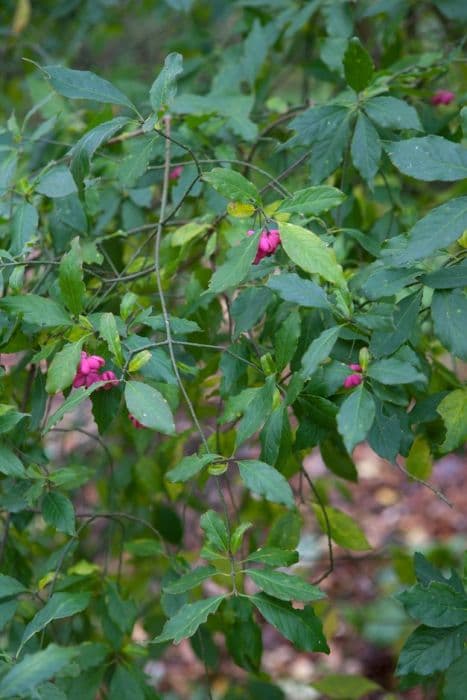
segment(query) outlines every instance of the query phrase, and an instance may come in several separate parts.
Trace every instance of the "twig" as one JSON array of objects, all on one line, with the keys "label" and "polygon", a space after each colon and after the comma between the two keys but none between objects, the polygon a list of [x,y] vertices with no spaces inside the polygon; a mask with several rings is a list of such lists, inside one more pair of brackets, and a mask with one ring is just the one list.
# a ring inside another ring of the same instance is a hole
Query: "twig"
[{"label": "twig", "polygon": [[428,482],[423,479],[413,475],[396,459],[394,462],[395,466],[397,466],[400,471],[411,479],[427,488],[431,491],[442,501],[451,508],[455,508],[454,507],[453,503],[439,490]]},{"label": "twig", "polygon": [[301,472],[309,485],[312,491],[323,514],[323,517],[325,521],[329,560],[329,567],[322,575],[312,582],[315,585],[317,585],[330,575],[334,569],[334,559],[331,535],[331,527],[326,508],[316,487],[303,466],[302,465]]}]

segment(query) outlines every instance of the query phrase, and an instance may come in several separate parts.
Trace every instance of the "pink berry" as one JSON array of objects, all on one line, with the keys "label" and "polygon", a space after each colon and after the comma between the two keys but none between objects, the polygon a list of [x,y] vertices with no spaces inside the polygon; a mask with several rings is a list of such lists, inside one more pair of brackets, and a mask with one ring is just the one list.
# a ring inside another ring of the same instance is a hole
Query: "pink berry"
[{"label": "pink berry", "polygon": [[173,181],[178,179],[181,175],[183,171],[183,166],[179,165],[177,166],[176,166],[171,170],[169,175],[169,179]]},{"label": "pink berry", "polygon": [[100,376],[100,381],[106,381],[106,384],[102,388],[105,390],[110,390],[114,386],[118,385],[118,380],[114,372],[110,370],[102,372]]},{"label": "pink berry", "polygon": [[86,376],[82,374],[78,371],[73,381],[73,382],[72,386],[75,388],[79,388],[85,385],[86,383]]},{"label": "pink berry", "polygon": [[97,372],[93,371],[86,375],[86,388],[88,388],[93,384],[102,380],[100,376]]},{"label": "pink berry", "polygon": [[88,357],[87,356],[83,357],[83,355],[79,365],[79,372],[84,375],[88,375],[91,370]]},{"label": "pink berry", "polygon": [[434,106],[443,105],[449,105],[455,98],[455,94],[448,90],[441,89],[435,92],[431,98],[431,102]]},{"label": "pink berry", "polygon": [[358,372],[362,372],[362,368],[360,364],[356,363],[354,364],[349,364],[348,367],[352,370]]},{"label": "pink berry", "polygon": [[346,378],[343,383],[344,388],[348,389],[351,388],[355,387],[362,383],[363,379],[362,375],[357,374],[353,374],[346,377]]},{"label": "pink berry", "polygon": [[105,364],[105,359],[100,356],[94,355],[87,357],[87,361],[89,366],[91,370],[97,370],[104,366]]}]

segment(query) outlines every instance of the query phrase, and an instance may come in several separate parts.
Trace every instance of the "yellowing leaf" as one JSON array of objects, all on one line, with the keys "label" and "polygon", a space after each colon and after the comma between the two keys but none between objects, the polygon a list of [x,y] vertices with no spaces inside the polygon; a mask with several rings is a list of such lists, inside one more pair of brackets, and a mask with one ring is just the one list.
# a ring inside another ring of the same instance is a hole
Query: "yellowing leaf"
[{"label": "yellowing leaf", "polygon": [[236,202],[230,202],[227,207],[229,214],[237,218],[247,218],[252,216],[256,210],[254,205],[246,203]]},{"label": "yellowing leaf", "polygon": [[467,389],[459,389],[450,393],[442,400],[437,409],[442,418],[446,428],[446,436],[441,448],[444,453],[457,448],[467,439]]},{"label": "yellowing leaf", "polygon": [[173,247],[183,246],[204,232],[210,227],[210,223],[203,223],[192,221],[177,229],[172,236],[171,243]]},{"label": "yellowing leaf", "polygon": [[426,479],[430,476],[432,469],[432,457],[429,444],[427,438],[419,434],[415,439],[411,447],[406,463],[406,468],[412,477],[422,479]]}]

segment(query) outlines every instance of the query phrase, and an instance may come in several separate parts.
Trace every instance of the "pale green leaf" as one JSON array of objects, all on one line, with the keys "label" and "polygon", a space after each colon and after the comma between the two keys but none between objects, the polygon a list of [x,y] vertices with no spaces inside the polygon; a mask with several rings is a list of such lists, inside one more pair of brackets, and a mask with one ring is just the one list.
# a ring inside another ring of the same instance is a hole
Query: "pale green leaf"
[{"label": "pale green leaf", "polygon": [[181,54],[173,52],[167,55],[165,59],[163,68],[153,83],[150,90],[150,101],[152,109],[157,113],[170,108],[177,93],[177,78],[183,71],[183,58]]},{"label": "pale green leaf", "polygon": [[124,394],[126,403],[129,413],[135,417],[145,427],[154,429],[165,434],[171,435],[175,433],[175,426],[173,416],[169,406],[165,398],[154,388],[144,383],[135,381],[127,381]]},{"label": "pale green leaf", "polygon": [[299,577],[265,568],[266,569],[246,569],[245,572],[253,581],[256,585],[269,595],[287,601],[296,600],[304,602],[310,602],[323,599],[326,595],[315,586],[310,584]]},{"label": "pale green leaf", "polygon": [[78,364],[80,360],[83,341],[81,340],[75,343],[66,344],[54,357],[48,368],[46,384],[46,391],[50,394],[54,394],[65,389],[71,385],[75,376]]},{"label": "pale green leaf", "polygon": [[280,222],[280,232],[282,245],[286,253],[294,263],[307,272],[319,274],[322,278],[339,286],[345,286],[345,281],[343,275],[341,266],[337,263],[335,256],[334,251],[326,246],[324,242],[313,232],[296,225]]},{"label": "pale green leaf", "polygon": [[339,545],[346,548],[357,551],[363,551],[371,549],[371,545],[368,542],[364,533],[353,517],[343,512],[329,506],[325,506],[327,518],[327,522],[324,515],[323,510],[319,504],[312,504],[315,515],[322,530],[327,536],[328,532],[328,520],[331,539]]},{"label": "pale green leaf", "polygon": [[195,634],[201,624],[205,623],[210,615],[215,613],[226,596],[216,596],[193,603],[189,603],[182,606],[177,613],[166,622],[160,635],[153,640],[154,644],[172,640],[176,645],[183,639],[191,637]]}]

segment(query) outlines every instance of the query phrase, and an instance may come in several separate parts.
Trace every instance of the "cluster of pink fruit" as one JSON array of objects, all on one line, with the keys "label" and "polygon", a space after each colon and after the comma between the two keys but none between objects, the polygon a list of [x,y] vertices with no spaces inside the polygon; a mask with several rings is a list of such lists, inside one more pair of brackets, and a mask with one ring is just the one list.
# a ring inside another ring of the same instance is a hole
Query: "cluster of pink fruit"
[{"label": "cluster of pink fruit", "polygon": [[346,389],[352,388],[357,386],[361,384],[363,380],[362,372],[363,370],[360,364],[356,363],[348,365],[349,369],[351,369],[354,373],[350,375],[344,380],[343,385]]},{"label": "cluster of pink fruit", "polygon": [[[256,265],[265,257],[271,256],[276,250],[281,243],[280,233],[278,229],[263,229],[260,235],[258,247],[255,259],[252,264]],[[248,230],[246,235],[251,236],[257,233],[253,230]]]},{"label": "cluster of pink fruit", "polygon": [[440,89],[433,94],[431,98],[431,104],[435,106],[444,105],[449,105],[455,98],[455,94],[448,90]]},{"label": "cluster of pink fruit", "polygon": [[[97,382],[106,382],[101,388],[105,390],[110,390],[114,386],[118,385],[119,381],[112,370],[100,371],[105,366],[105,359],[97,355],[90,355],[82,350],[80,360],[73,383],[74,388],[84,387],[88,388],[93,384]],[[130,413],[129,418],[135,428],[141,429],[145,427]]]},{"label": "cluster of pink fruit", "polygon": [[106,382],[101,388],[105,390],[109,390],[114,386],[118,385],[119,381],[113,371],[109,370],[100,373],[101,368],[105,365],[105,359],[97,355],[89,355],[82,350],[81,357],[73,383],[74,388],[84,387],[88,388],[93,384],[97,382]]}]

